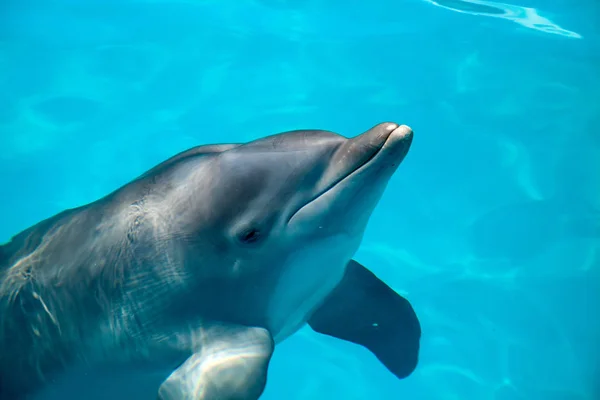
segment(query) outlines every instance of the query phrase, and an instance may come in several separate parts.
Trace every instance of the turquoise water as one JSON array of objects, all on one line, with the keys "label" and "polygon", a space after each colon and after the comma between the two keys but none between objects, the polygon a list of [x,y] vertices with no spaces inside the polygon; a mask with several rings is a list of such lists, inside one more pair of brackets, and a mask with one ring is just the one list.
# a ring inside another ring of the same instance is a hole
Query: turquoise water
[{"label": "turquoise water", "polygon": [[413,146],[376,210],[356,258],[411,301],[423,324],[422,357],[416,373],[398,382],[367,350],[304,329],[276,349],[264,399],[336,399],[561,400],[600,399],[600,64],[600,3],[593,1],[523,1],[518,5],[479,0],[346,1],[278,0],[195,1],[5,0],[0,7],[0,241],[52,214],[97,199],[178,151],[203,143],[247,141],[276,132],[300,128],[330,129],[351,137],[386,119],[410,125],[416,131]]}]

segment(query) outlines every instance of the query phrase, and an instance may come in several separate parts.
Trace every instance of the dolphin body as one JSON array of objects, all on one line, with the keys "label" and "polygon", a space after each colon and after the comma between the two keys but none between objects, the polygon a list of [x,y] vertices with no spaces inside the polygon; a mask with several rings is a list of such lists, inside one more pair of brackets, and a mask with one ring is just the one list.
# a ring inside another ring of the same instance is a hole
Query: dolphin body
[{"label": "dolphin body", "polygon": [[[368,221],[389,180],[409,150],[414,135],[409,127],[392,123],[382,123],[351,139],[329,131],[307,130],[285,132],[242,144],[224,144],[195,147],[172,157],[107,196],[92,203],[64,211],[25,230],[0,247],[0,396],[1,400],[61,398],[80,398],[82,389],[97,393],[117,378],[131,385],[129,398],[182,399],[189,400],[258,399],[265,389],[268,365],[276,345],[307,323],[317,332],[365,346],[398,378],[408,377],[417,366],[421,328],[411,304],[352,258],[359,245]],[[92,389],[90,377],[97,376],[98,388]],[[106,392],[101,398],[116,398]]]}]

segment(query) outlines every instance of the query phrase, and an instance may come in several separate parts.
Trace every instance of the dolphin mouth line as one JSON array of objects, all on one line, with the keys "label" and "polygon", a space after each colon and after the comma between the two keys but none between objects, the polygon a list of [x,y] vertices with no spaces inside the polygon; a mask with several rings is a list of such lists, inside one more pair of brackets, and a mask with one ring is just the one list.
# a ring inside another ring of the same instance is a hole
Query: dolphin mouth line
[{"label": "dolphin mouth line", "polygon": [[354,174],[358,172],[368,165],[381,151],[387,142],[391,134],[395,130],[391,130],[388,134],[367,158],[357,165],[352,168],[330,184],[325,188],[314,196],[308,201],[301,206],[295,211],[290,216],[287,221],[288,223],[292,220],[294,216],[304,208],[312,203],[333,189],[338,185]]}]

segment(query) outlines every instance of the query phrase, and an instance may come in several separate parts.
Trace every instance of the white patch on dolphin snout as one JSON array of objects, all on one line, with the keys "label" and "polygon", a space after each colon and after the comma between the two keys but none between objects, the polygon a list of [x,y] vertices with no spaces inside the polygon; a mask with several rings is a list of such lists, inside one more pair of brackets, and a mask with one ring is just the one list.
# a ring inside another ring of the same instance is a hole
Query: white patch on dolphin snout
[{"label": "white patch on dolphin snout", "polygon": [[400,140],[404,139],[413,134],[412,130],[409,126],[405,125],[400,125],[395,128],[392,132],[388,138],[388,141],[396,139],[400,139]]}]

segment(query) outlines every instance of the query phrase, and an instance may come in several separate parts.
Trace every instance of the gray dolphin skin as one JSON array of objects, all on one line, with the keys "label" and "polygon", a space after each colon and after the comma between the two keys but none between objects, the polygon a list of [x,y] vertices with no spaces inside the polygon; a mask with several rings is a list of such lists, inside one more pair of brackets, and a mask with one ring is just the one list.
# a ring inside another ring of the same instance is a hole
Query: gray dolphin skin
[{"label": "gray dolphin skin", "polygon": [[314,331],[360,345],[372,352],[390,372],[403,379],[411,374],[418,364],[421,329],[412,305],[352,258],[360,244],[367,224],[390,179],[409,150],[414,135],[408,126],[384,122],[353,138],[322,130],[299,130],[272,135],[248,143],[201,146],[182,152],[93,203],[64,211],[21,232],[0,247],[0,399],[133,399],[190,400],[259,399],[265,389],[268,368],[275,346],[307,323]]}]

